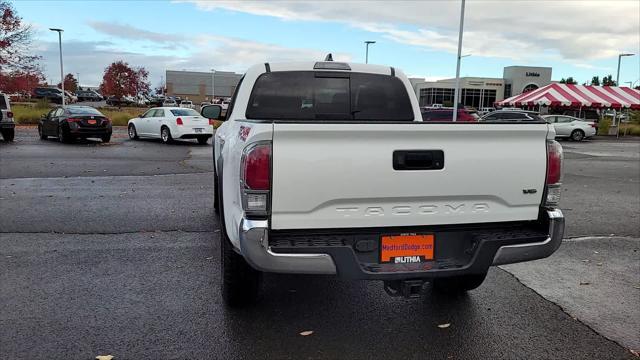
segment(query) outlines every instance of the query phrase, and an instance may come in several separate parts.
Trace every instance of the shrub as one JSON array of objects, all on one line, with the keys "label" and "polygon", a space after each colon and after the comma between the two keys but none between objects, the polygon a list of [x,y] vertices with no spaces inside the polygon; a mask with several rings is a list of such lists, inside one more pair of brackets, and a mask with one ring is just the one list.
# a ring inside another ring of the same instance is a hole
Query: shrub
[{"label": "shrub", "polygon": [[603,119],[599,121],[598,126],[597,134],[600,135],[608,135],[609,129],[611,125],[611,120],[607,119]]},{"label": "shrub", "polygon": [[625,124],[621,125],[618,131],[619,135],[627,135],[640,136],[640,124],[626,123],[628,124]]}]

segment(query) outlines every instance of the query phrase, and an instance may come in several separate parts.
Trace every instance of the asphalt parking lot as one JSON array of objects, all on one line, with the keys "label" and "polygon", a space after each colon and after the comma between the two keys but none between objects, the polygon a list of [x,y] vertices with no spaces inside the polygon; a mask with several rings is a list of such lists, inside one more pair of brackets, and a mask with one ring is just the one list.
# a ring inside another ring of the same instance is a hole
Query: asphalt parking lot
[{"label": "asphalt parking lot", "polygon": [[[616,359],[635,358],[629,350],[640,347],[640,141],[613,141],[563,142],[566,160],[562,206],[567,217],[566,241],[558,252],[546,260],[492,269],[483,286],[465,296],[453,298],[428,293],[420,300],[389,298],[378,282],[352,282],[324,276],[266,275],[263,302],[251,309],[231,311],[223,307],[219,292],[219,260],[218,225],[213,215],[211,147],[186,141],[167,146],[153,140],[128,141],[124,130],[118,130],[110,144],[88,141],[69,144],[38,140],[35,129],[19,128],[14,143],[0,143],[0,359],[90,359],[111,353],[116,359],[299,358],[508,359]],[[300,336],[302,331],[314,331],[310,336]]]}]

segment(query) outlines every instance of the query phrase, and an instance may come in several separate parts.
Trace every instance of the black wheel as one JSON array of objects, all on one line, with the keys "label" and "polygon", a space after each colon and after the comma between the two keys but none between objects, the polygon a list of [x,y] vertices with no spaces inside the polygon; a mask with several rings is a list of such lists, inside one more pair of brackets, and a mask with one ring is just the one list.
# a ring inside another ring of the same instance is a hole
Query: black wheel
[{"label": "black wheel", "polygon": [[130,124],[128,128],[128,135],[131,140],[136,140],[139,138],[137,134],[137,131],[134,124]]},{"label": "black wheel", "polygon": [[163,143],[168,144],[166,143],[171,143],[173,139],[172,138],[169,127],[163,126],[161,129],[161,138]]},{"label": "black wheel", "polygon": [[222,209],[218,218],[220,226],[220,239],[221,257],[220,262],[222,278],[221,281],[221,293],[223,300],[228,307],[243,307],[257,302],[259,296],[262,279],[262,273],[252,268],[243,257],[234,250],[225,229],[224,210]]},{"label": "black wheel", "polygon": [[61,128],[63,127],[58,127],[58,138],[59,142],[64,143],[66,143],[70,141],[70,136]]},{"label": "black wheel", "polygon": [[202,145],[206,145],[208,141],[208,137],[199,137],[197,138],[198,144]]},{"label": "black wheel", "polygon": [[5,129],[1,130],[2,137],[3,137],[6,142],[10,142],[14,140],[15,134],[15,129],[13,128],[9,129]]},{"label": "black wheel", "polygon": [[219,204],[219,200],[220,196],[218,192],[218,187],[219,189],[218,182],[218,178],[216,173],[215,175],[215,169],[214,172],[214,202],[213,204],[215,213],[218,214],[220,213]]},{"label": "black wheel", "polygon": [[585,133],[581,130],[573,130],[571,134],[571,140],[576,141],[581,141],[584,139],[585,135]]},{"label": "black wheel", "polygon": [[48,137],[49,136],[45,135],[41,125],[38,126],[38,131],[40,139],[42,140],[46,140]]},{"label": "black wheel", "polygon": [[109,135],[103,135],[101,138],[102,142],[105,143],[109,143],[111,139],[111,134],[107,134]]},{"label": "black wheel", "polygon": [[473,274],[444,278],[437,278],[433,280],[433,287],[435,291],[447,294],[459,294],[479,287],[483,282],[487,274],[486,272],[482,274]]}]

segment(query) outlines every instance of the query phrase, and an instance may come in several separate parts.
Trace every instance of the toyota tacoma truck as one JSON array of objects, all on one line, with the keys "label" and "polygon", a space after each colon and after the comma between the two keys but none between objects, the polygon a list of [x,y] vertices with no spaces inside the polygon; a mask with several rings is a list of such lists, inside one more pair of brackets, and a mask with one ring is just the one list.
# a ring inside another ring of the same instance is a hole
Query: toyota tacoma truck
[{"label": "toyota tacoma truck", "polygon": [[[251,67],[236,86],[225,120],[215,134],[213,147],[215,191],[214,207],[220,219],[222,296],[228,306],[245,305],[258,300],[263,272],[303,274],[334,274],[344,278],[382,281],[386,292],[393,296],[418,297],[425,283],[431,283],[435,291],[454,293],[475,289],[483,282],[490,266],[540,259],[549,256],[561,245],[564,229],[564,216],[558,207],[562,166],[562,148],[555,140],[554,128],[543,121],[517,122],[423,122],[419,106],[408,78],[399,70],[385,66],[325,61],[294,63],[264,63]],[[202,116],[218,120],[223,109],[218,105],[209,105],[202,108]]]}]

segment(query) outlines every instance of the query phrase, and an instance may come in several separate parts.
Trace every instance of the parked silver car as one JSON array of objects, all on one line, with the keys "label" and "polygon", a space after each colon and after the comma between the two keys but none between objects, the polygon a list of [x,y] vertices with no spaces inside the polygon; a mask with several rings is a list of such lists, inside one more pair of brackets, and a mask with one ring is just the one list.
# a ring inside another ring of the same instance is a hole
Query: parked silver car
[{"label": "parked silver car", "polygon": [[597,125],[595,122],[564,115],[545,115],[543,117],[546,121],[554,126],[557,138],[569,138],[574,141],[582,141],[582,140],[596,135],[597,129]]}]

